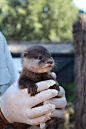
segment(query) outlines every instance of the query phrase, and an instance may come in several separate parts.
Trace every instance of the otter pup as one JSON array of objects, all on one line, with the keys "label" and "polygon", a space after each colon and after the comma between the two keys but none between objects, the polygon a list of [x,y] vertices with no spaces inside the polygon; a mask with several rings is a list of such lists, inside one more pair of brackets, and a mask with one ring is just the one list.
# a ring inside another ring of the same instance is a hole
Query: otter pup
[{"label": "otter pup", "polygon": [[[21,58],[22,56],[22,67],[23,69],[19,79],[19,87],[20,89],[27,88],[28,88],[28,93],[32,96],[34,96],[37,92],[37,87],[36,82],[37,82],[50,79],[54,79],[50,74],[49,72],[52,68],[54,65],[54,61],[50,54],[48,50],[42,46],[38,45],[34,46],[28,48],[23,52]],[[55,89],[59,90],[59,86],[57,84],[55,88]]]},{"label": "otter pup", "polygon": [[[25,50],[22,54],[21,56],[22,60],[22,70],[19,80],[19,88],[21,89],[28,88],[28,93],[32,96],[34,96],[37,92],[37,87],[36,83],[40,81],[52,79],[54,80],[54,78],[50,75],[50,71],[54,65],[54,61],[50,54],[48,50],[42,46],[38,45],[36,45],[31,47],[30,47]],[[46,124],[46,129],[57,129],[59,124],[58,119],[59,118],[52,118],[52,119],[47,121]],[[23,126],[23,129],[24,129],[24,125],[26,127],[28,126],[25,124],[21,124],[15,123],[14,126],[15,127],[17,128],[18,127],[22,128]],[[55,85],[51,87],[51,89],[55,89],[59,91],[60,90],[58,84],[58,83],[57,81]],[[41,106],[43,103],[39,104],[36,106]]]}]

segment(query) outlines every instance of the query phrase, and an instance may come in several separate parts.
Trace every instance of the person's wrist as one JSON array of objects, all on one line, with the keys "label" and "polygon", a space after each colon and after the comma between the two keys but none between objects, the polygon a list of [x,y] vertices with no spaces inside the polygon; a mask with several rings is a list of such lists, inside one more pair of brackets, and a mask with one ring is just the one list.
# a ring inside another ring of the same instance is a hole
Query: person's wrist
[{"label": "person's wrist", "polygon": [[5,123],[12,123],[5,115],[2,108],[2,101],[1,103],[2,99],[1,101],[2,97],[0,97],[0,115],[2,115],[3,120],[7,122]]},{"label": "person's wrist", "polygon": [[0,98],[0,129],[5,127],[10,124],[6,119],[3,114],[1,110],[1,96]]}]

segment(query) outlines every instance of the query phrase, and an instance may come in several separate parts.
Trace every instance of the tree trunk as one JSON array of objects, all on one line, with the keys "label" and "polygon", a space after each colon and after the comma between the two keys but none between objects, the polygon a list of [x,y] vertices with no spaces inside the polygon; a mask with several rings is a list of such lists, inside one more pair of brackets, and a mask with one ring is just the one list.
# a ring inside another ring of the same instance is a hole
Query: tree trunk
[{"label": "tree trunk", "polygon": [[81,14],[76,22],[74,22],[73,27],[73,35],[74,39],[75,55],[75,128],[78,129],[86,129],[86,16],[85,14]]}]

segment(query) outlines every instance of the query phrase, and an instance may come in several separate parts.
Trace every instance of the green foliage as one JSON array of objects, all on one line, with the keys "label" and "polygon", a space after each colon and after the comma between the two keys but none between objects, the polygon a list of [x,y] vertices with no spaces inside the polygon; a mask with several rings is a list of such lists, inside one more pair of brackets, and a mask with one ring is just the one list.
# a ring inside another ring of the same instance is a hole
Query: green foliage
[{"label": "green foliage", "polygon": [[72,3],[72,0],[50,0],[9,0],[3,1],[5,0],[0,0],[0,29],[4,34],[6,36],[7,40],[33,40],[52,41],[72,41],[72,26],[73,22],[76,18],[78,13],[78,11]]},{"label": "green foliage", "polygon": [[73,82],[65,83],[67,82],[63,83],[60,83],[60,84],[65,90],[65,94],[67,99],[67,103],[68,102],[74,103],[75,98],[74,100],[75,96],[75,83]]}]

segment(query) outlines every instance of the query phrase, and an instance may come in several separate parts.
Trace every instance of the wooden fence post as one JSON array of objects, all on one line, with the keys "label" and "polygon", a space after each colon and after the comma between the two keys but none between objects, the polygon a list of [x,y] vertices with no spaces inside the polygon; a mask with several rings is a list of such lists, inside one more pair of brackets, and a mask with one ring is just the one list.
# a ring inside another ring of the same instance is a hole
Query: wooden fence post
[{"label": "wooden fence post", "polygon": [[75,128],[78,129],[86,129],[86,14],[80,14],[78,20],[74,22],[73,27],[73,36],[74,40],[75,54]]}]

